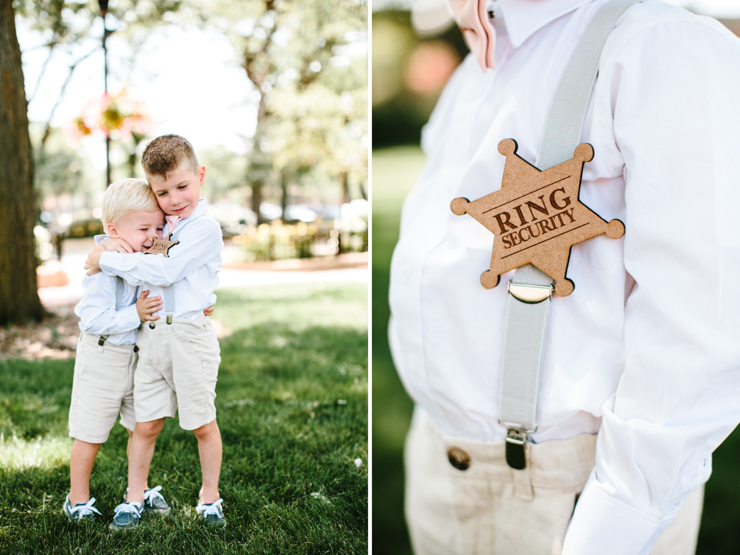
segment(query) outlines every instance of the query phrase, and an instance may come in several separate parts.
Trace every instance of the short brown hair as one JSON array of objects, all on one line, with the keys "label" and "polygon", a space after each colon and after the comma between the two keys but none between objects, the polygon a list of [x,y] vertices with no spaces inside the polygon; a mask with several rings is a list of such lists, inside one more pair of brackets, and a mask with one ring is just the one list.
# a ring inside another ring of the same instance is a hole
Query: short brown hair
[{"label": "short brown hair", "polygon": [[157,176],[167,179],[167,174],[177,169],[184,160],[189,164],[193,172],[197,173],[199,165],[193,148],[187,139],[175,134],[168,134],[156,138],[148,144],[142,156],[142,163],[144,171],[147,176]]}]

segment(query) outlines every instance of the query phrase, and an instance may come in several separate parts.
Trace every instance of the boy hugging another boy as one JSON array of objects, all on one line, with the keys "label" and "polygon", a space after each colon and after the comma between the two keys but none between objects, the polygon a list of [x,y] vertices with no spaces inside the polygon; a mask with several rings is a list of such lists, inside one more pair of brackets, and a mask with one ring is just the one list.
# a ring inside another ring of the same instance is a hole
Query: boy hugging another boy
[{"label": "boy hugging another boy", "polygon": [[[86,266],[90,275],[100,272],[108,276],[118,276],[132,286],[149,290],[149,298],[160,297],[163,302],[155,307],[153,319],[141,326],[137,341],[139,361],[134,376],[133,392],[136,424],[129,445],[129,468],[126,501],[117,506],[111,529],[124,529],[137,526],[151,490],[147,490],[147,479],[156,439],[163,428],[165,418],[173,418],[178,410],[180,427],[193,431],[197,440],[203,480],[196,512],[207,522],[225,525],[218,488],[222,454],[221,435],[216,421],[215,390],[220,359],[220,351],[215,330],[203,311],[215,303],[223,244],[220,226],[207,212],[207,201],[200,197],[200,189],[205,181],[205,167],[199,166],[193,149],[188,141],[176,135],[164,135],[148,144],[142,158],[145,174],[159,206],[166,215],[165,242],[158,254],[144,255],[125,242],[125,238],[112,237],[89,254]],[[166,504],[157,491],[159,502]]]},{"label": "boy hugging another boy", "polygon": [[[151,314],[157,310],[158,301],[142,293],[137,301],[137,288],[114,276],[99,273],[85,278],[83,298],[74,310],[81,320],[79,325],[82,332],[78,344],[69,417],[69,435],[75,439],[70,456],[70,492],[64,503],[64,513],[72,520],[89,519],[100,513],[94,507],[95,499],[89,497],[89,480],[96,456],[101,444],[106,442],[120,412],[120,422],[131,436],[135,426],[133,388],[138,349],[135,344],[140,322],[152,318]],[[151,247],[155,238],[161,238],[165,221],[154,195],[144,179],[125,179],[110,185],[104,197],[102,219],[109,236],[124,240],[133,252],[141,252]]]}]

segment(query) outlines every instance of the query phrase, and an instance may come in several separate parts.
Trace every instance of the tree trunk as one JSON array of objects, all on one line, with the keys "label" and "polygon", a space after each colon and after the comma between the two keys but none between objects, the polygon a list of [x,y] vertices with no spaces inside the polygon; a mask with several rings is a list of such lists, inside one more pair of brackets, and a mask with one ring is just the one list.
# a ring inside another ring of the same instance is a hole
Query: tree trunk
[{"label": "tree trunk", "polygon": [[281,201],[282,214],[281,218],[284,223],[287,222],[286,214],[286,210],[288,201],[288,178],[285,172],[280,172]]},{"label": "tree trunk", "polygon": [[348,203],[351,201],[350,190],[349,192],[348,172],[341,172],[339,176],[341,186],[342,194],[342,203]]},{"label": "tree trunk", "polygon": [[7,323],[42,319],[45,314],[37,293],[35,241],[33,231],[37,210],[33,185],[33,170],[32,153],[28,130],[27,108],[19,45],[17,40],[12,0],[0,0],[0,326]]},{"label": "tree trunk", "polygon": [[368,200],[367,192],[363,181],[360,181],[359,185],[360,189],[360,192],[363,200]]},{"label": "tree trunk", "polygon": [[260,92],[260,99],[258,111],[258,120],[257,125],[253,139],[252,150],[250,157],[249,170],[251,194],[251,202],[252,210],[257,214],[258,225],[267,221],[262,215],[259,208],[263,200],[263,188],[268,171],[271,166],[268,153],[263,151],[261,143],[266,134],[267,123],[268,115],[265,102],[264,93]]},{"label": "tree trunk", "polygon": [[255,180],[250,183],[251,193],[251,207],[253,211],[257,215],[258,223],[259,224],[266,222],[260,212],[260,205],[262,202],[262,188],[263,184],[261,180]]}]

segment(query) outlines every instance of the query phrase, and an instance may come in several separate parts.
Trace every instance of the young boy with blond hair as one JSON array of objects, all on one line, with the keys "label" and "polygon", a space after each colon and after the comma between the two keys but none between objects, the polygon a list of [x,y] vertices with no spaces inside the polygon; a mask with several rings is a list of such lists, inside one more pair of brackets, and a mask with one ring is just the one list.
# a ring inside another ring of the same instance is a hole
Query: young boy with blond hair
[{"label": "young boy with blond hair", "polygon": [[[137,288],[114,276],[98,273],[83,280],[84,294],[74,311],[80,318],[81,335],[77,347],[71,405],[69,415],[69,435],[75,439],[71,452],[70,467],[70,491],[65,501],[63,510],[70,520],[92,519],[99,513],[94,506],[95,499],[89,497],[89,482],[95,459],[101,444],[106,442],[120,412],[120,422],[131,436],[135,426],[133,393],[134,385],[134,371],[138,358],[136,340],[140,323],[155,318],[152,314],[157,310],[160,301],[155,298],[148,299],[146,291],[137,298]],[[110,237],[126,241],[133,252],[141,252],[151,247],[154,238],[161,238],[164,225],[164,215],[146,181],[139,179],[124,179],[111,184],[104,197],[102,219],[106,232]]]},{"label": "young boy with blond hair", "polygon": [[[129,453],[129,486],[125,503],[116,508],[112,529],[126,529],[138,525],[145,497],[146,483],[156,439],[163,428],[165,418],[173,418],[178,410],[181,428],[194,431],[198,444],[203,480],[196,511],[205,521],[221,525],[225,524],[218,488],[222,454],[221,435],[216,421],[215,392],[220,356],[219,344],[212,323],[203,314],[203,309],[214,304],[223,243],[220,225],[207,212],[207,200],[200,197],[200,189],[205,182],[205,167],[199,165],[193,149],[187,140],[176,135],[165,135],[153,140],[147,147],[142,158],[145,174],[159,206],[166,214],[167,223],[165,235],[170,239],[164,253],[148,256],[135,252],[128,253],[108,252],[100,245],[89,256],[87,262],[88,273],[102,272],[110,276],[119,276],[133,286],[145,286],[155,295],[163,298],[162,319],[143,326],[137,343],[141,351],[134,386],[136,422]],[[119,240],[107,241],[106,248],[128,250]]]}]

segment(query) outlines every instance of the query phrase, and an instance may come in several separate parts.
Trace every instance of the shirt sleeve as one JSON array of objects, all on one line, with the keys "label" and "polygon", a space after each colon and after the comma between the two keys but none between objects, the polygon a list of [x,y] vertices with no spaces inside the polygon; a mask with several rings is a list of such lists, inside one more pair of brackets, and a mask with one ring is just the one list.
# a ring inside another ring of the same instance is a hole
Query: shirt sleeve
[{"label": "shirt sleeve", "polygon": [[94,240],[97,246],[98,245],[102,245],[108,238],[109,240],[109,236],[105,234],[97,234],[99,235],[94,235]]},{"label": "shirt sleeve", "polygon": [[140,321],[135,304],[119,310],[115,307],[116,291],[115,281],[101,274],[85,277],[83,298],[74,311],[80,319],[80,328],[83,332],[94,335],[110,335],[127,332],[139,328]]},{"label": "shirt sleeve", "polygon": [[654,25],[634,36],[620,51],[608,75],[615,138],[624,161],[626,219],[623,263],[636,283],[626,299],[624,329],[626,364],[615,393],[605,404],[597,443],[595,467],[578,502],[565,539],[563,555],[609,554],[645,555],[672,520],[686,497],[710,477],[712,451],[726,438],[740,420],[740,342],[737,338],[740,322],[735,284],[740,273],[740,236],[737,232],[736,206],[740,205],[740,109],[740,43],[715,24],[683,21]]},{"label": "shirt sleeve", "polygon": [[155,286],[166,287],[182,279],[220,253],[223,246],[223,242],[220,229],[213,220],[203,219],[189,223],[179,236],[180,244],[170,249],[168,258],[160,254],[152,255],[137,253],[128,254],[113,252],[106,252],[101,255],[100,262],[101,270],[109,275],[118,275],[132,285],[137,286],[148,283]]}]

